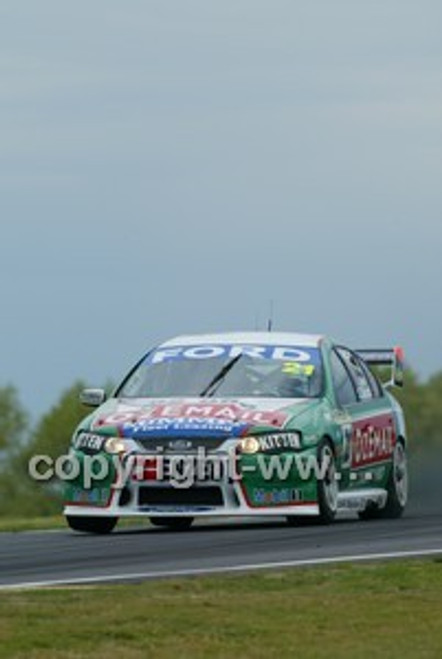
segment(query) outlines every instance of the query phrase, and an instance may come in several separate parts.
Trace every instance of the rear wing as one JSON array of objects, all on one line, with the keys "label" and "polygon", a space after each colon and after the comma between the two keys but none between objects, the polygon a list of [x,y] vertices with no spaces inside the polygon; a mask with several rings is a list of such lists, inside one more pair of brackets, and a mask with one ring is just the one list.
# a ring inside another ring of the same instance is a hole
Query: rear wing
[{"label": "rear wing", "polygon": [[384,386],[395,386],[402,387],[404,380],[404,352],[402,348],[398,346],[391,349],[359,349],[355,351],[368,365],[379,366],[391,366],[391,378]]}]

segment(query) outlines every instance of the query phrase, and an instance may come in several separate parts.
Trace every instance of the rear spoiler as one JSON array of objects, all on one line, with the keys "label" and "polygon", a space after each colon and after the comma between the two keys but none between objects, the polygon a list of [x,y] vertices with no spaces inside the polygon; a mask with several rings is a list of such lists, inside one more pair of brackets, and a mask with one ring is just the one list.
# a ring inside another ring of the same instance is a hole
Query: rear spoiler
[{"label": "rear spoiler", "polygon": [[398,346],[391,349],[362,349],[354,351],[369,365],[378,366],[391,366],[391,379],[384,386],[395,386],[402,387],[404,380],[404,352],[402,348]]}]

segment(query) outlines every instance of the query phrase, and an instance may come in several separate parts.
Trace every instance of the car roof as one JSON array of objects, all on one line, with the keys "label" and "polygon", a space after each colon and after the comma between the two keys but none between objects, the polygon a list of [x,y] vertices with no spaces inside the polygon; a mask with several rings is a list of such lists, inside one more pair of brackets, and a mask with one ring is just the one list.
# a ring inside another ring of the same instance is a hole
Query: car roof
[{"label": "car roof", "polygon": [[161,344],[161,347],[189,345],[215,344],[250,345],[265,345],[318,347],[324,336],[317,334],[308,334],[289,332],[269,332],[255,331],[241,332],[225,332],[209,334],[203,334],[183,335],[175,337]]}]

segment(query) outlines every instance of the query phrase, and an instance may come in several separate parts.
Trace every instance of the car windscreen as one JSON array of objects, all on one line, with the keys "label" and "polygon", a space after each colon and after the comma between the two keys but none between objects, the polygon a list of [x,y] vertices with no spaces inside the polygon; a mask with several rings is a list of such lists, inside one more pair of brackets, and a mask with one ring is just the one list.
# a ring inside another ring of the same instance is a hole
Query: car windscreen
[{"label": "car windscreen", "polygon": [[160,347],[149,353],[126,379],[117,391],[116,396],[123,398],[152,398],[214,396],[227,398],[244,397],[315,398],[321,394],[323,379],[322,360],[320,350],[315,347],[262,345],[244,346],[243,345],[199,345]]}]

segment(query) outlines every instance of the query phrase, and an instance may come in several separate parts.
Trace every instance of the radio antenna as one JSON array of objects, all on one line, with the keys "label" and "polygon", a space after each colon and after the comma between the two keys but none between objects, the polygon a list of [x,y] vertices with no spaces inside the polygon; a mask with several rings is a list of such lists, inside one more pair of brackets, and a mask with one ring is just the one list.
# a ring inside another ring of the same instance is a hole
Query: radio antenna
[{"label": "radio antenna", "polygon": [[273,300],[270,300],[269,311],[269,315],[268,324],[267,328],[268,332],[271,332],[273,328],[273,320],[274,308],[274,304]]}]

